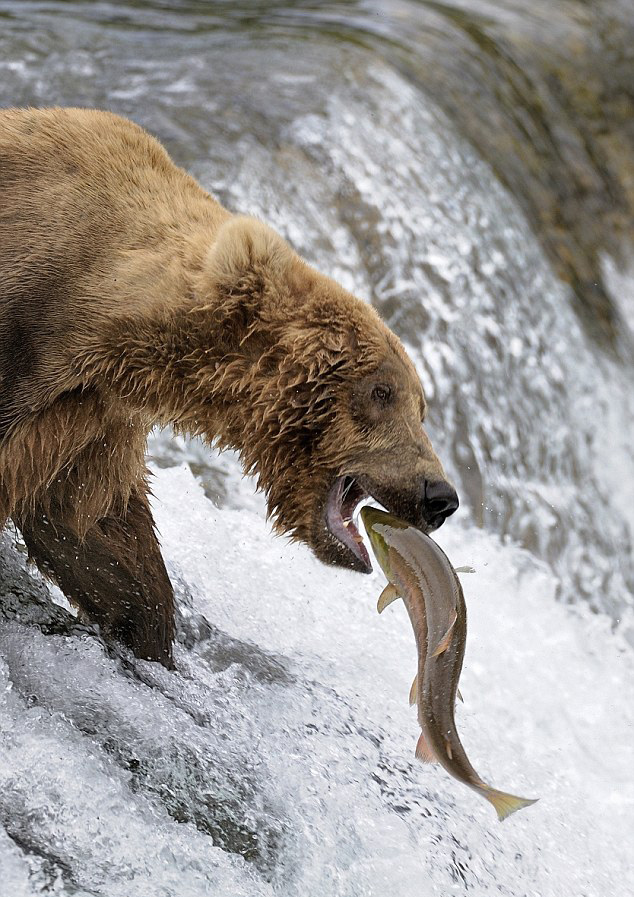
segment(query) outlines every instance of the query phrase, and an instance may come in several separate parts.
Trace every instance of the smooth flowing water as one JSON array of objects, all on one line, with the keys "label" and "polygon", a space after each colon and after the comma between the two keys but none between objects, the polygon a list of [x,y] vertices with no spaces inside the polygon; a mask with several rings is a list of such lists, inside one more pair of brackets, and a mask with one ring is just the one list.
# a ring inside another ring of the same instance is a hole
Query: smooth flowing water
[{"label": "smooth flowing water", "polygon": [[[0,627],[0,673],[6,682],[1,719],[0,859],[13,874],[11,894],[350,894],[565,894],[627,893],[627,853],[611,845],[632,822],[631,758],[632,704],[624,700],[631,671],[634,504],[634,282],[628,270],[633,201],[632,97],[634,16],[627,3],[349,2],[330,3],[194,2],[0,2],[0,105],[76,105],[108,108],[134,119],[160,137],[173,156],[232,210],[257,214],[277,228],[308,260],[374,305],[409,347],[431,402],[430,434],[462,496],[462,510],[441,535],[456,564],[475,561],[479,575],[465,581],[471,624],[465,677],[471,692],[462,724],[494,782],[547,798],[499,833],[483,808],[440,776],[411,764],[416,725],[403,706],[414,658],[404,671],[398,658],[411,647],[404,618],[376,621],[370,611],[380,583],[320,568],[303,550],[288,547],[266,535],[261,500],[241,478],[237,460],[163,433],[152,438],[150,452],[159,470],[157,511],[180,607],[179,673],[170,675],[105,652],[100,642],[44,601],[46,588],[27,575],[8,546],[3,575],[7,624]],[[183,463],[189,465],[213,503],[203,498]]]}]

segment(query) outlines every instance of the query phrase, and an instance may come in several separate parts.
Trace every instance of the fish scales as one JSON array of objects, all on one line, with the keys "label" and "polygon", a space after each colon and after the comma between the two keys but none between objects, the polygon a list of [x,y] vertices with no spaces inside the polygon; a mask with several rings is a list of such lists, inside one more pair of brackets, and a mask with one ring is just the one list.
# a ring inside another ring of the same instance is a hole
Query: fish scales
[{"label": "fish scales", "polygon": [[[436,600],[425,605],[428,637],[435,649],[446,633],[452,615],[456,613],[459,603],[464,608],[465,618],[466,612],[461,585],[447,557],[437,544],[421,531],[413,527],[405,529],[390,528],[390,559],[393,565],[400,556],[406,562],[413,574],[422,594],[423,603],[426,595],[434,595]],[[375,528],[383,535],[386,527],[379,524]],[[421,558],[426,559],[423,565]]]},{"label": "fish scales", "polygon": [[[455,731],[454,707],[466,644],[466,606],[461,586],[446,555],[428,536],[413,527],[398,529],[377,524],[375,529],[385,537],[390,535],[389,556],[393,571],[406,564],[411,576],[401,574],[398,578],[403,590],[403,599],[414,630],[419,656],[418,721],[439,762],[447,752],[447,742],[436,737],[436,732],[445,733]],[[460,764],[464,772],[475,780],[480,779],[469,761],[457,736],[454,744],[450,744],[451,760]],[[434,651],[442,642],[454,620],[454,624],[451,638],[445,650],[435,656]],[[425,643],[418,636],[418,629],[425,625]],[[438,600],[430,600],[430,596],[438,596]],[[422,556],[429,563],[421,564]]]},{"label": "fish scales", "polygon": [[466,605],[461,584],[449,560],[440,547],[425,533],[394,516],[370,507],[363,507],[361,516],[377,559],[390,583],[379,600],[380,612],[396,596],[392,593],[384,599],[385,594],[391,587],[403,599],[414,631],[418,654],[417,710],[421,733],[416,752],[417,756],[426,761],[436,760],[452,776],[480,794],[494,806],[500,820],[535,801],[511,795],[493,788],[482,780],[469,761],[456,729],[454,713],[459,681],[465,653],[467,622]]}]

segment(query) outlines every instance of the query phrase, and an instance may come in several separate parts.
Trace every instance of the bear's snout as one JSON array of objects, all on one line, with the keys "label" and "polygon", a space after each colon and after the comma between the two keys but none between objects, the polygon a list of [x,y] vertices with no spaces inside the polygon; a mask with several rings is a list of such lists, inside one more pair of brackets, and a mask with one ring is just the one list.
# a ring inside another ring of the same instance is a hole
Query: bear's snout
[{"label": "bear's snout", "polygon": [[446,480],[430,481],[425,480],[424,489],[423,514],[425,521],[430,529],[436,529],[440,527],[447,517],[454,513],[460,504],[457,493],[453,486]]}]

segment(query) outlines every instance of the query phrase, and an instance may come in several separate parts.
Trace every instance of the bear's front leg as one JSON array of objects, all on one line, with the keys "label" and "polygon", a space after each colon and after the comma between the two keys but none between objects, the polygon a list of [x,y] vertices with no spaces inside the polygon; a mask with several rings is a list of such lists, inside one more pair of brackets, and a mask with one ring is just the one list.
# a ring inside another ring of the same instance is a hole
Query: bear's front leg
[{"label": "bear's front leg", "polygon": [[63,504],[57,502],[43,510],[39,505],[14,521],[21,531],[30,555],[42,572],[54,579],[71,602],[102,627],[106,636],[116,638],[132,649],[139,658],[157,661],[172,669],[172,644],[174,625],[173,591],[161,554],[145,489],[142,487],[132,492],[124,512],[103,517],[81,537],[64,521]]}]

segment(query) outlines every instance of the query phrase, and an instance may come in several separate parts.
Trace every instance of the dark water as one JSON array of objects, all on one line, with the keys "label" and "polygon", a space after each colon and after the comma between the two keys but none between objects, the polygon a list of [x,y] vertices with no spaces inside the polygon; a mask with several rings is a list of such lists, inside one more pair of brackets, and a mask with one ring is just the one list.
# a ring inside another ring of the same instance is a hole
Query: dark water
[{"label": "dark water", "polygon": [[[458,564],[477,558],[480,573],[468,582],[472,613],[463,723],[484,769],[542,797],[534,812],[494,830],[451,782],[413,763],[403,690],[411,633],[364,614],[373,582],[325,569],[270,538],[249,506],[236,459],[160,433],[151,440],[151,456],[165,468],[186,459],[222,512],[188,492],[188,471],[163,470],[157,517],[178,599],[178,673],[133,661],[49,601],[49,591],[29,575],[5,536],[0,551],[0,895],[68,894],[110,897],[253,897],[475,894],[601,897],[628,890],[627,830],[631,830],[629,654],[609,630],[614,622],[634,641],[632,536],[634,531],[634,265],[632,261],[634,11],[629,0],[596,2],[298,2],[0,2],[0,105],[76,105],[109,108],[144,125],[230,209],[259,215],[278,229],[308,260],[375,305],[409,347],[431,401],[430,433],[461,493],[462,511],[446,530]],[[592,617],[553,604],[551,567],[562,598],[599,611]],[[525,547],[529,553],[500,549],[496,535]]]},{"label": "dark water", "polygon": [[[581,597],[619,619],[632,591],[632,391],[631,278],[613,273],[627,262],[632,239],[633,179],[632,103],[634,14],[628,2],[566,3],[411,2],[269,3],[257,2],[97,3],[92,2],[1,2],[0,8],[0,105],[96,105],[130,116],[160,137],[174,157],[232,209],[259,214],[279,229],[307,258],[373,303],[412,350],[432,402],[432,434],[462,491],[464,508],[475,521],[518,541],[555,566],[567,599]],[[222,501],[231,491],[231,476],[222,486],[222,462],[207,462],[195,447],[187,450]],[[165,463],[183,451],[162,439],[152,450]]]}]

